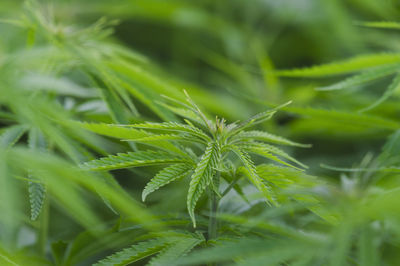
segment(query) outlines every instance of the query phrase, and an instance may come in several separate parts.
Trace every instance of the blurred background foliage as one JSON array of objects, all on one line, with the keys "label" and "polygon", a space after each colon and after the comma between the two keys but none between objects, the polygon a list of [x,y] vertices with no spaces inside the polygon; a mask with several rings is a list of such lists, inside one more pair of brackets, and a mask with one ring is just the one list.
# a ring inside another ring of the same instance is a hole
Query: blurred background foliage
[{"label": "blurred background foliage", "polygon": [[[225,213],[222,229],[240,239],[236,242],[229,238],[226,245],[205,246],[182,260],[181,264],[230,263],[233,251],[239,257],[235,262],[247,265],[278,265],[283,262],[305,265],[397,265],[400,260],[398,250],[400,224],[399,172],[400,88],[395,86],[387,99],[372,109],[362,111],[379,99],[391,82],[388,76],[341,90],[325,91],[315,89],[340,82],[354,71],[316,75],[279,71],[308,67],[366,55],[365,64],[355,70],[400,62],[399,30],[361,26],[364,21],[397,21],[400,14],[400,3],[394,0],[200,0],[109,0],[87,1],[71,0],[33,1],[1,0],[0,5],[0,205],[0,265],[88,265],[136,241],[152,238],[149,232],[161,232],[165,227],[193,231],[185,210],[185,180],[153,194],[146,205],[140,203],[141,190],[158,169],[122,170],[111,173],[88,173],[77,170],[75,166],[99,156],[137,149],[138,146],[87,132],[73,121],[126,124],[141,121],[178,121],[177,117],[163,105],[164,95],[180,100],[184,99],[183,88],[208,114],[223,117],[232,122],[291,100],[292,104],[280,111],[274,119],[262,125],[262,129],[314,146],[308,149],[285,149],[310,167],[306,173],[317,177],[318,181],[311,192],[320,197],[325,211],[339,217],[337,222],[328,222],[307,211],[307,206],[284,205],[275,209],[262,205],[249,187],[245,189],[251,203],[241,203],[235,194],[220,207]],[[202,207],[204,213],[208,206],[204,200]]]}]

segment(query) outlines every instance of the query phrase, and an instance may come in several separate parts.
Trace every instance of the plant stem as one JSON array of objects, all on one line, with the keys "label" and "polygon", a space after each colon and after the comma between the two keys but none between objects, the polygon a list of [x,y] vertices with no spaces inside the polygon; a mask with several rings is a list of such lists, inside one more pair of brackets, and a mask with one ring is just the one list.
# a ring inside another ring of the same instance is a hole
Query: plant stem
[{"label": "plant stem", "polygon": [[240,178],[236,178],[236,179],[232,181],[226,189],[222,192],[221,197],[225,196],[226,194],[230,192],[231,189],[235,186],[239,179]]},{"label": "plant stem", "polygon": [[[217,237],[217,214],[219,201],[217,193],[212,189],[211,188],[210,199],[210,213],[208,231],[208,240],[213,239]],[[218,170],[214,178],[213,182],[214,180],[215,189],[219,189],[220,173]]]}]

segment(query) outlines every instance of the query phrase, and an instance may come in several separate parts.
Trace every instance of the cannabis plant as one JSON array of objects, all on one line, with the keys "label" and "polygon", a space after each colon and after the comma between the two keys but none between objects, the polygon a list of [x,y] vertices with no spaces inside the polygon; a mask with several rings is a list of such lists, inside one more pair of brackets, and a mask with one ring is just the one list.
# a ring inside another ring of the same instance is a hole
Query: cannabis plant
[{"label": "cannabis plant", "polygon": [[[400,64],[398,22],[400,11],[397,1],[352,0],[342,1],[236,0],[204,1],[176,0],[64,1],[42,0],[0,0],[0,265],[167,265],[333,265],[399,265],[400,219],[400,132],[399,112]],[[300,149],[309,146],[288,139],[313,144],[311,149]],[[188,88],[191,99],[181,88]],[[382,22],[358,22],[371,19]],[[293,99],[293,104],[281,104]]]},{"label": "cannabis plant", "polygon": [[[210,218],[208,238],[216,238],[216,218],[219,199],[228,193],[235,185],[239,177],[243,174],[257,188],[270,206],[278,204],[272,183],[267,179],[260,176],[250,154],[255,154],[284,165],[297,169],[291,162],[305,168],[305,166],[282,150],[268,143],[271,143],[303,147],[308,145],[299,144],[278,136],[262,131],[248,129],[270,119],[279,107],[258,114],[245,121],[228,124],[222,119],[216,117],[214,121],[210,120],[188,96],[186,104],[174,100],[175,106],[168,105],[170,110],[183,117],[185,123],[171,122],[156,123],[152,122],[124,125],[84,124],[82,126],[97,133],[123,138],[124,140],[156,146],[157,150],[136,151],[109,156],[83,164],[83,168],[93,170],[109,170],[134,167],[156,165],[169,165],[156,174],[148,183],[142,193],[143,202],[149,194],[170,183],[190,176],[190,182],[187,195],[187,210],[196,228],[195,209],[197,203],[204,192],[209,189],[210,205]],[[222,192],[220,189],[221,179],[225,179],[229,184]],[[238,158],[241,166],[234,164],[232,154]]]}]

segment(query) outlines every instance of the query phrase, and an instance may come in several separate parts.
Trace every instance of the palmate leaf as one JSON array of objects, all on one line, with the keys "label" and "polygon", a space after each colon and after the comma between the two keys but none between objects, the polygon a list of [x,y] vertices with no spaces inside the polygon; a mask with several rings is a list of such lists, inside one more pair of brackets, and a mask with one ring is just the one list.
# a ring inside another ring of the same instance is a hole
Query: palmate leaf
[{"label": "palmate leaf", "polygon": [[289,70],[281,70],[273,73],[280,76],[293,77],[321,77],[333,75],[339,75],[351,73],[360,71],[369,68],[383,65],[388,64],[396,63],[400,63],[400,54],[396,53],[383,53],[379,54],[375,54],[363,55],[344,60],[322,65],[319,65],[306,68]]},{"label": "palmate leaf", "polygon": [[95,160],[84,163],[81,167],[85,169],[92,170],[109,170],[126,168],[153,165],[161,164],[180,163],[188,162],[188,158],[179,157],[175,157],[171,154],[166,152],[158,151],[152,151],[143,151],[123,153],[119,153],[116,155],[112,155]]},{"label": "palmate leaf", "polygon": [[166,185],[173,181],[177,180],[186,176],[190,171],[193,167],[192,165],[183,163],[178,163],[180,164],[175,164],[167,167],[163,169],[154,176],[149,183],[148,182],[142,193],[142,200],[145,201],[146,197],[151,193],[157,190],[161,187]]},{"label": "palmate leaf", "polygon": [[127,265],[134,262],[154,254],[159,252],[168,245],[170,241],[166,238],[158,238],[136,244],[122,250],[94,264],[96,266],[106,266],[115,265],[113,266],[122,265]]},{"label": "palmate leaf", "polygon": [[326,91],[335,90],[339,90],[348,88],[356,86],[371,81],[387,76],[396,72],[400,70],[400,64],[389,64],[391,65],[387,65],[371,69],[369,69],[360,74],[356,75],[334,84],[333,85],[317,88],[317,90]]},{"label": "palmate leaf", "polygon": [[207,186],[211,183],[214,172],[214,169],[218,166],[220,158],[220,149],[217,143],[211,141],[207,146],[207,147],[202,157],[198,163],[194,172],[191,177],[191,181],[189,187],[187,198],[187,206],[189,214],[193,222],[193,226],[196,227],[196,223],[195,219],[194,210],[197,202]]},{"label": "palmate leaf", "polygon": [[235,136],[233,137],[233,141],[250,141],[257,140],[276,144],[292,146],[303,147],[309,147],[312,145],[298,143],[287,139],[280,136],[274,135],[267,132],[254,130],[252,131],[245,131],[241,132]]},{"label": "palmate leaf", "polygon": [[267,203],[271,203],[275,205],[277,205],[277,203],[273,192],[262,180],[258,175],[257,172],[256,168],[248,153],[247,152],[240,149],[239,147],[231,145],[229,147],[239,158],[242,162],[246,171],[244,171],[246,175],[249,179],[257,188],[263,195],[267,201]]}]

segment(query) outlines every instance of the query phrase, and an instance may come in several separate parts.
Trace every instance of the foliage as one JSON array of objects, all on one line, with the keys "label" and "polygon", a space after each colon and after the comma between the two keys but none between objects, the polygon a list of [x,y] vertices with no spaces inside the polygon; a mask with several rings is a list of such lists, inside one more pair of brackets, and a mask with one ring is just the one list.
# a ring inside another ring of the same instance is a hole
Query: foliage
[{"label": "foliage", "polygon": [[1,0],[0,8],[0,265],[346,265],[399,265],[400,209],[400,132],[399,111],[400,80],[399,23],[400,7],[396,1],[352,0],[343,1],[235,0],[208,1],[168,0],[105,1]]}]

